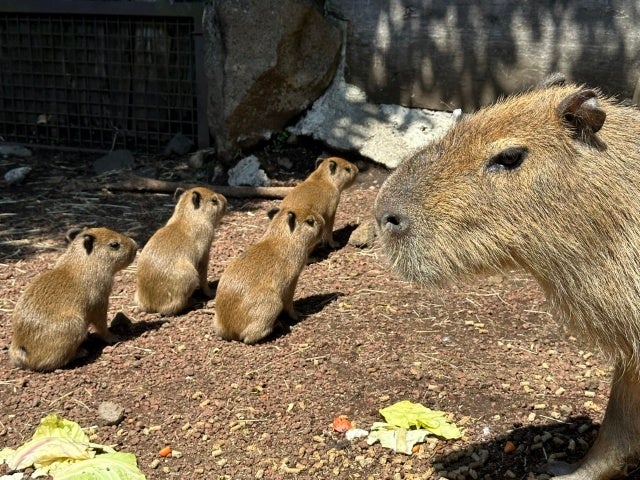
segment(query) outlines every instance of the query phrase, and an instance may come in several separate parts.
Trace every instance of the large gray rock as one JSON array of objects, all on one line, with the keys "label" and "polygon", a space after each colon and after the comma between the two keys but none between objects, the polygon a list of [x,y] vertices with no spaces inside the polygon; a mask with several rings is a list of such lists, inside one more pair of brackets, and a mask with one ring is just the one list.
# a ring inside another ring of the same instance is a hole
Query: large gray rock
[{"label": "large gray rock", "polygon": [[552,72],[561,71],[569,80],[601,87],[606,92],[628,98],[632,97],[640,70],[640,36],[637,31],[640,20],[639,0],[561,2],[544,0],[534,2],[455,0],[434,1],[430,0],[368,0],[365,8],[361,0],[326,0],[326,12],[346,21],[349,25],[346,43],[346,81],[364,91],[371,102],[443,110],[462,108],[467,111],[492,102],[499,96],[528,88]]},{"label": "large gray rock", "polygon": [[312,0],[219,0],[206,7],[203,22],[205,37],[205,68],[207,72],[209,91],[208,113],[210,130],[220,156],[229,159],[242,147],[250,146],[280,130],[294,117],[306,109],[326,88],[334,76],[339,60],[341,37],[339,29],[328,21]]}]

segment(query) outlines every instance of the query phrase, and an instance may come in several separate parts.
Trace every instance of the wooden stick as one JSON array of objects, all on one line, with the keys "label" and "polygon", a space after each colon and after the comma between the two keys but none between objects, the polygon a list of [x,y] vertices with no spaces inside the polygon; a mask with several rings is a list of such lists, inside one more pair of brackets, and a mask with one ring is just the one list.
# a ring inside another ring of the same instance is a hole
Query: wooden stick
[{"label": "wooden stick", "polygon": [[[200,184],[185,184],[155,179],[147,177],[142,177],[135,175],[131,175],[128,179],[118,182],[103,184],[98,187],[113,191],[136,192],[173,193],[179,187],[188,188],[206,185]],[[277,199],[283,198],[291,191],[292,187],[260,187],[238,186],[227,186],[215,185],[210,187],[215,191],[227,197],[241,198],[254,197]]]}]

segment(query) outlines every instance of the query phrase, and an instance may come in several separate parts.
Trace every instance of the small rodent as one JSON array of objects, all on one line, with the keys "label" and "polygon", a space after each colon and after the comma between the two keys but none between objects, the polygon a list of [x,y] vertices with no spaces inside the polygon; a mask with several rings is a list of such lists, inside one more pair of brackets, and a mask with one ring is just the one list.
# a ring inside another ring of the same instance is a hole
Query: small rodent
[{"label": "small rodent", "polygon": [[107,309],[115,273],[127,267],[135,258],[137,245],[131,238],[106,228],[90,228],[82,230],[74,228],[67,233],[68,247],[51,270],[40,274],[28,285],[15,306],[12,322],[13,333],[8,355],[15,366],[38,371],[51,371],[64,366],[76,357],[80,346],[87,336],[89,325],[93,325],[97,334],[108,343],[114,343],[118,338],[107,329]]},{"label": "small rodent", "polygon": [[284,210],[299,207],[307,208],[316,211],[324,218],[324,228],[322,244],[327,244],[332,248],[338,247],[338,243],[333,240],[333,230],[336,213],[342,191],[353,185],[359,172],[358,167],[354,164],[339,157],[331,157],[316,161],[316,169],[302,182],[291,190],[285,197],[278,208],[272,210],[273,213],[279,209]]},{"label": "small rodent", "polygon": [[174,211],[167,223],[154,234],[143,248],[137,261],[135,301],[143,311],[159,313],[165,315],[173,315],[185,309],[189,304],[190,297],[199,285],[205,295],[212,297],[213,293],[208,283],[207,276],[210,252],[216,229],[226,211],[227,201],[224,196],[204,187],[197,187],[186,190],[178,188],[173,196],[177,201]]},{"label": "small rodent", "polygon": [[622,105],[594,89],[569,83],[556,75],[536,89],[507,98],[460,120],[442,139],[404,161],[381,187],[375,207],[381,242],[391,264],[406,278],[428,285],[442,286],[470,275],[519,267],[531,273],[542,287],[555,313],[577,338],[584,339],[608,355],[616,366],[607,410],[595,443],[576,470],[559,477],[565,480],[585,480],[608,479],[619,473],[624,463],[640,453],[640,110]]},{"label": "small rodent", "polygon": [[214,330],[221,337],[228,340],[238,340],[251,345],[270,335],[276,324],[278,316],[283,310],[293,319],[299,318],[293,306],[293,298],[299,276],[307,261],[309,252],[321,239],[324,223],[323,218],[317,213],[309,209],[297,207],[279,211],[275,214],[262,238],[229,264],[221,276],[216,292]]}]

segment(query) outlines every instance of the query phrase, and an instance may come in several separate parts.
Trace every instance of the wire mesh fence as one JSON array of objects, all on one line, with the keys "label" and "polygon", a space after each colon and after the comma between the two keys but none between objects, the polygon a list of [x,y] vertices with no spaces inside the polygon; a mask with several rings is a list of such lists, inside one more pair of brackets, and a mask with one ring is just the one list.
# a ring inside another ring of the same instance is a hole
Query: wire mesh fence
[{"label": "wire mesh fence", "polygon": [[[197,17],[180,17],[143,15],[119,14],[101,14],[53,12],[2,12],[0,6],[0,136],[3,141],[44,146],[102,150],[120,148],[151,152],[163,148],[176,133],[182,133],[201,146],[209,142],[206,131],[198,128],[199,118],[203,119],[197,88],[196,48],[194,43]],[[120,2],[99,2],[103,4],[124,5]]]}]

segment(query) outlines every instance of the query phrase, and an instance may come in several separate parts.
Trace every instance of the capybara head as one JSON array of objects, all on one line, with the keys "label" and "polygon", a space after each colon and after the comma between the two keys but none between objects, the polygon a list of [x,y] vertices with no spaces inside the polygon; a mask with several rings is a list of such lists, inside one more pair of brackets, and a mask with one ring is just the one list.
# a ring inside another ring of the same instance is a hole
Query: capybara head
[{"label": "capybara head", "polygon": [[125,268],[132,263],[136,254],[137,246],[134,240],[122,234],[106,228],[69,229],[65,237],[69,243],[67,250],[60,261],[71,261],[79,263],[84,263],[114,273]]},{"label": "capybara head", "polygon": [[226,211],[227,205],[227,199],[221,194],[215,192],[205,187],[195,187],[186,190],[178,187],[174,193],[174,197],[177,201],[174,216],[193,218],[195,220],[200,218],[208,221],[215,226],[219,224]]},{"label": "capybara head", "polygon": [[328,158],[316,160],[316,170],[323,171],[331,181],[331,183],[341,191],[348,188],[353,185],[359,172],[358,166],[340,157],[328,157]]},{"label": "capybara head", "polygon": [[613,255],[629,256],[624,248],[615,254],[610,251],[633,229],[638,240],[638,218],[631,223],[628,217],[640,215],[638,196],[640,153],[638,110],[622,107],[596,91],[584,87],[550,82],[549,86],[513,96],[461,119],[442,139],[404,161],[383,185],[376,200],[375,211],[383,247],[394,267],[406,277],[426,284],[441,285],[465,275],[519,266],[531,271],[543,285],[558,283],[577,272],[597,274],[583,265]]},{"label": "capybara head", "polygon": [[309,209],[301,207],[292,207],[282,210],[271,210],[272,218],[267,230],[267,235],[277,235],[288,241],[292,240],[301,246],[315,246],[320,240],[322,235],[324,224],[323,216]]}]

